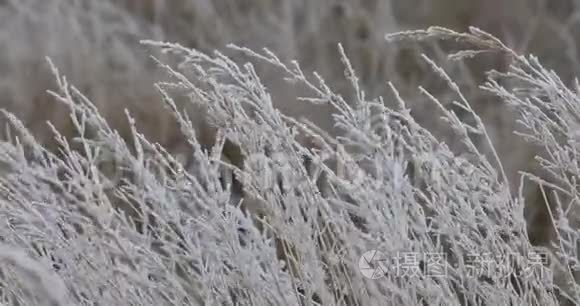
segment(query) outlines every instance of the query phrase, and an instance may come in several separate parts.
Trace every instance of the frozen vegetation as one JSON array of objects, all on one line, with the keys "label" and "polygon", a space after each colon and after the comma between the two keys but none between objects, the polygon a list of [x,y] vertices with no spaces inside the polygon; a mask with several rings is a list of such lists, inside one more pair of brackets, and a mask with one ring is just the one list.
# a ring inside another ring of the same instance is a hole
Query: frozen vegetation
[{"label": "frozen vegetation", "polygon": [[[223,1],[177,1],[207,15],[222,13],[213,26],[215,36],[198,29],[189,36],[180,34],[190,29],[179,18],[207,24],[200,16],[180,16],[179,4],[172,7],[163,1],[145,1],[141,18],[133,18],[109,1],[0,1],[0,50],[21,50],[0,57],[9,78],[0,83],[4,95],[0,147],[0,304],[9,305],[576,305],[579,298],[580,186],[580,84],[558,74],[531,55],[474,26],[463,33],[442,27],[402,31],[393,23],[365,15],[377,10],[399,15],[389,1],[371,1],[375,7],[367,8],[356,0],[352,6],[311,5],[308,11],[299,11],[300,1],[287,1],[278,7],[268,1],[248,1],[254,5],[236,7]],[[343,28],[357,31],[333,31],[319,15],[326,10],[348,22]],[[255,40],[264,26],[278,27],[280,38],[266,42]],[[308,32],[324,28],[344,42],[339,45]],[[20,40],[7,29],[30,29],[27,40]],[[256,24],[234,13],[245,9],[263,23]],[[56,44],[69,40],[75,50],[70,57]],[[214,52],[215,39],[234,42]],[[379,53],[397,51],[404,55],[384,59]],[[234,35],[236,27],[248,29],[247,38]],[[491,116],[483,101],[497,107]],[[129,10],[135,2],[119,1]],[[290,22],[299,15],[301,27]],[[45,84],[41,95],[32,90]],[[41,45],[31,49],[30,40]]]}]

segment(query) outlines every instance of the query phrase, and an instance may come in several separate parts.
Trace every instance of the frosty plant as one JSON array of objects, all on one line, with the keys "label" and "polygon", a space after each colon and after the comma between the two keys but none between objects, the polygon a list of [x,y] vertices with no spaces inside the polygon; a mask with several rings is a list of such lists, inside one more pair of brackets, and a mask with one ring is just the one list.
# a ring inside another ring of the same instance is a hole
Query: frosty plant
[{"label": "frosty plant", "polygon": [[[524,216],[525,198],[516,190],[510,190],[499,156],[483,154],[470,137],[479,134],[491,144],[492,140],[460,89],[435,62],[425,57],[436,76],[445,80],[458,102],[441,101],[424,89],[418,89],[443,110],[443,118],[465,147],[456,153],[417,123],[393,85],[393,101],[367,96],[342,47],[338,49],[353,94],[341,97],[318,74],[306,75],[296,61],[286,64],[267,49],[260,53],[232,45],[230,50],[247,55],[253,63],[240,64],[218,52],[208,54],[176,44],[150,41],[143,44],[162,51],[180,63],[174,66],[157,61],[169,77],[155,85],[168,112],[173,115],[191,149],[186,163],[140,133],[129,112],[126,116],[132,130],[131,139],[123,139],[99,113],[96,107],[53,66],[58,89],[50,93],[68,108],[78,137],[69,140],[52,129],[60,146],[56,153],[41,146],[14,115],[3,112],[11,127],[0,147],[0,235],[3,245],[0,249],[0,300],[6,305],[133,305],[379,305],[386,302],[395,305],[550,305],[580,300],[575,275],[577,230],[575,226],[576,203],[578,91],[569,90],[554,73],[543,68],[535,58],[516,54],[493,36],[476,29],[462,34],[439,28],[388,35],[388,39],[453,39],[470,47],[450,56],[457,60],[491,51],[512,58],[509,71],[492,72],[483,87],[520,111],[523,137],[542,145],[547,153],[537,159],[551,176],[550,180],[526,175],[544,188],[546,198],[554,199],[550,207],[556,234],[554,246],[544,249],[530,245]],[[273,106],[273,99],[253,66],[258,63],[277,67],[290,86],[305,86],[311,92],[294,103],[332,104],[338,137],[330,136],[313,123],[284,115]],[[191,115],[181,109],[175,100],[185,98],[207,110],[207,119],[216,129],[215,144],[210,149],[199,144]],[[359,269],[360,256],[375,249],[389,259],[380,278],[366,278]],[[223,153],[226,142],[236,145],[244,158],[244,163],[229,163]],[[426,256],[407,257],[401,254],[441,254],[437,274],[428,273],[432,267]],[[474,117],[475,124],[469,126],[447,107],[452,103]],[[25,267],[13,254],[26,254],[36,264]],[[489,266],[469,260],[476,255],[487,256]],[[537,266],[538,253],[551,254]],[[400,273],[402,262],[414,273]],[[107,169],[114,158],[116,174]]]}]

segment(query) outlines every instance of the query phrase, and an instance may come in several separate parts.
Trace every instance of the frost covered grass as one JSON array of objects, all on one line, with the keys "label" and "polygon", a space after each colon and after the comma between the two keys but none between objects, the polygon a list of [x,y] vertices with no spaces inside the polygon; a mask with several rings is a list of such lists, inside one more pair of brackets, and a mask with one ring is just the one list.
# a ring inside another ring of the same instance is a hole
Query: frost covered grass
[{"label": "frost covered grass", "polygon": [[[9,125],[0,146],[0,231],[0,302],[9,305],[393,305],[556,305],[580,300],[575,268],[578,260],[578,132],[580,85],[571,89],[534,57],[517,54],[493,36],[475,28],[464,34],[441,28],[390,34],[388,40],[451,40],[463,47],[449,57],[459,61],[491,53],[509,60],[505,71],[490,71],[481,88],[499,98],[519,114],[520,136],[545,150],[536,159],[550,179],[523,173],[520,185],[513,188],[485,126],[460,87],[435,60],[425,56],[423,60],[449,90],[442,98],[421,87],[419,92],[440,110],[461,149],[456,151],[418,123],[394,84],[388,85],[392,100],[368,97],[342,46],[338,48],[350,94],[342,95],[328,85],[320,75],[305,73],[298,62],[287,63],[268,50],[256,51],[232,45],[229,50],[246,61],[234,60],[219,52],[209,53],[171,43],[143,41],[144,45],[161,53],[155,62],[167,76],[155,84],[161,105],[172,115],[191,153],[185,163],[161,144],[150,140],[137,128],[131,111],[124,112],[130,133],[124,138],[100,113],[97,107],[52,64],[52,70],[58,87],[50,94],[69,111],[75,137],[70,139],[51,127],[58,149],[47,149],[11,112],[2,112]],[[269,65],[292,86],[303,86],[302,101],[331,107],[336,134],[325,133],[313,123],[281,113],[255,65]],[[545,248],[531,245],[524,209],[527,200],[523,193],[524,184],[537,184],[547,200],[555,239],[553,245]],[[208,149],[200,143],[196,124],[180,101],[203,107],[216,133],[214,144]],[[374,249],[383,256],[370,277],[364,273],[369,258],[361,256]],[[238,147],[242,162],[232,162],[223,152],[226,145]],[[486,153],[472,139],[477,134],[493,149]]]}]

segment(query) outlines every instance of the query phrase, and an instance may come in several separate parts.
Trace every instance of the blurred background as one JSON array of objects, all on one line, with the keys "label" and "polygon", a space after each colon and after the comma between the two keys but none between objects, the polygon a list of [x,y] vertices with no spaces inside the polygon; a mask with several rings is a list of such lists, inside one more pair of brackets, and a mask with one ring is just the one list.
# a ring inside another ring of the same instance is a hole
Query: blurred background
[{"label": "blurred background", "polygon": [[[384,96],[388,104],[393,100],[387,82],[395,84],[419,121],[460,153],[461,148],[453,142],[453,136],[440,120],[435,106],[418,93],[417,86],[426,87],[445,103],[456,99],[419,56],[424,53],[437,61],[458,83],[486,124],[514,186],[519,183],[518,170],[537,172],[532,158],[539,151],[513,135],[517,118],[506,106],[478,89],[488,69],[505,69],[505,59],[488,55],[460,63],[448,61],[445,56],[451,46],[435,42],[409,43],[387,43],[383,37],[388,33],[437,25],[463,31],[469,26],[476,26],[497,36],[517,52],[536,54],[546,66],[555,70],[566,82],[571,82],[580,68],[578,50],[580,39],[580,0],[379,0],[137,0],[0,0],[0,107],[14,113],[50,148],[56,148],[46,123],[49,119],[65,136],[72,136],[73,130],[67,112],[45,91],[57,85],[44,57],[50,57],[62,73],[90,99],[115,128],[125,137],[129,134],[123,109],[127,108],[136,117],[139,129],[149,137],[175,152],[186,150],[177,128],[152,85],[166,77],[150,57],[156,51],[140,44],[141,39],[171,41],[206,52],[217,49],[240,61],[248,61],[242,55],[224,48],[229,42],[258,50],[266,46],[286,62],[297,59],[306,72],[319,72],[331,87],[348,97],[350,88],[344,80],[337,45],[342,43],[369,98]],[[310,119],[332,134],[331,110],[323,106],[313,106],[296,100],[303,89],[285,83],[280,70],[258,65],[259,72],[273,95],[276,106],[289,115]],[[529,201],[528,216],[531,238],[537,244],[545,243],[550,237],[544,205],[535,187],[531,185],[525,190]],[[201,141],[208,146],[212,141],[212,129],[204,119],[203,110],[187,106],[198,124]],[[474,136],[484,151],[488,149]],[[0,130],[6,127],[1,121]]]}]

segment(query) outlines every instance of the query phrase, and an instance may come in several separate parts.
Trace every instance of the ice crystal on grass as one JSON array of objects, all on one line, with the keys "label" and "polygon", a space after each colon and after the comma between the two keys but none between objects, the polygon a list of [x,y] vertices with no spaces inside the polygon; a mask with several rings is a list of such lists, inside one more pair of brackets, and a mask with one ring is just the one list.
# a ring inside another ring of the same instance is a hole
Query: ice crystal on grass
[{"label": "ice crystal on grass", "polygon": [[[423,58],[434,74],[448,85],[452,104],[474,118],[467,124],[436,95],[423,88],[418,90],[442,110],[443,118],[464,148],[458,153],[418,123],[394,86],[390,85],[394,104],[366,95],[343,47],[338,48],[352,93],[348,98],[336,92],[317,74],[306,74],[295,61],[287,65],[271,52],[231,46],[232,51],[249,57],[243,65],[220,52],[208,53],[171,43],[147,41],[143,44],[166,53],[178,66],[155,60],[168,77],[155,85],[165,109],[173,115],[192,153],[181,159],[140,133],[130,112],[125,113],[131,134],[126,140],[100,115],[96,107],[52,65],[58,87],[50,94],[67,108],[77,136],[69,140],[52,127],[59,151],[45,149],[13,114],[4,113],[12,131],[0,144],[0,154],[5,174],[0,177],[0,235],[3,245],[0,258],[13,264],[0,267],[1,302],[22,305],[39,303],[89,305],[377,305],[387,303],[394,305],[551,305],[580,299],[574,271],[577,261],[576,157],[578,93],[565,87],[555,74],[543,68],[535,58],[516,54],[494,37],[473,27],[469,33],[457,33],[441,28],[390,35],[389,39],[453,39],[474,48],[457,52],[451,58],[463,59],[492,51],[511,58],[509,70],[491,73],[482,88],[494,94],[521,113],[522,136],[545,146],[546,154],[538,161],[554,179],[550,182],[528,175],[555,203],[551,209],[557,240],[551,251],[531,245],[524,215],[525,197],[512,189],[496,151],[482,152],[470,135],[480,135],[493,147],[484,125],[459,86],[432,58]],[[299,100],[332,106],[337,136],[328,135],[306,120],[289,117],[274,107],[273,98],[254,67],[259,64],[275,66],[283,78],[308,89]],[[206,108],[208,119],[217,129],[216,140],[209,150],[200,144],[193,120],[176,102],[176,95]],[[371,264],[371,259],[362,256],[368,252],[384,255],[371,280],[362,273],[360,263]],[[239,149],[242,162],[232,162],[222,154],[227,143]],[[8,246],[28,254],[18,258]]]}]

